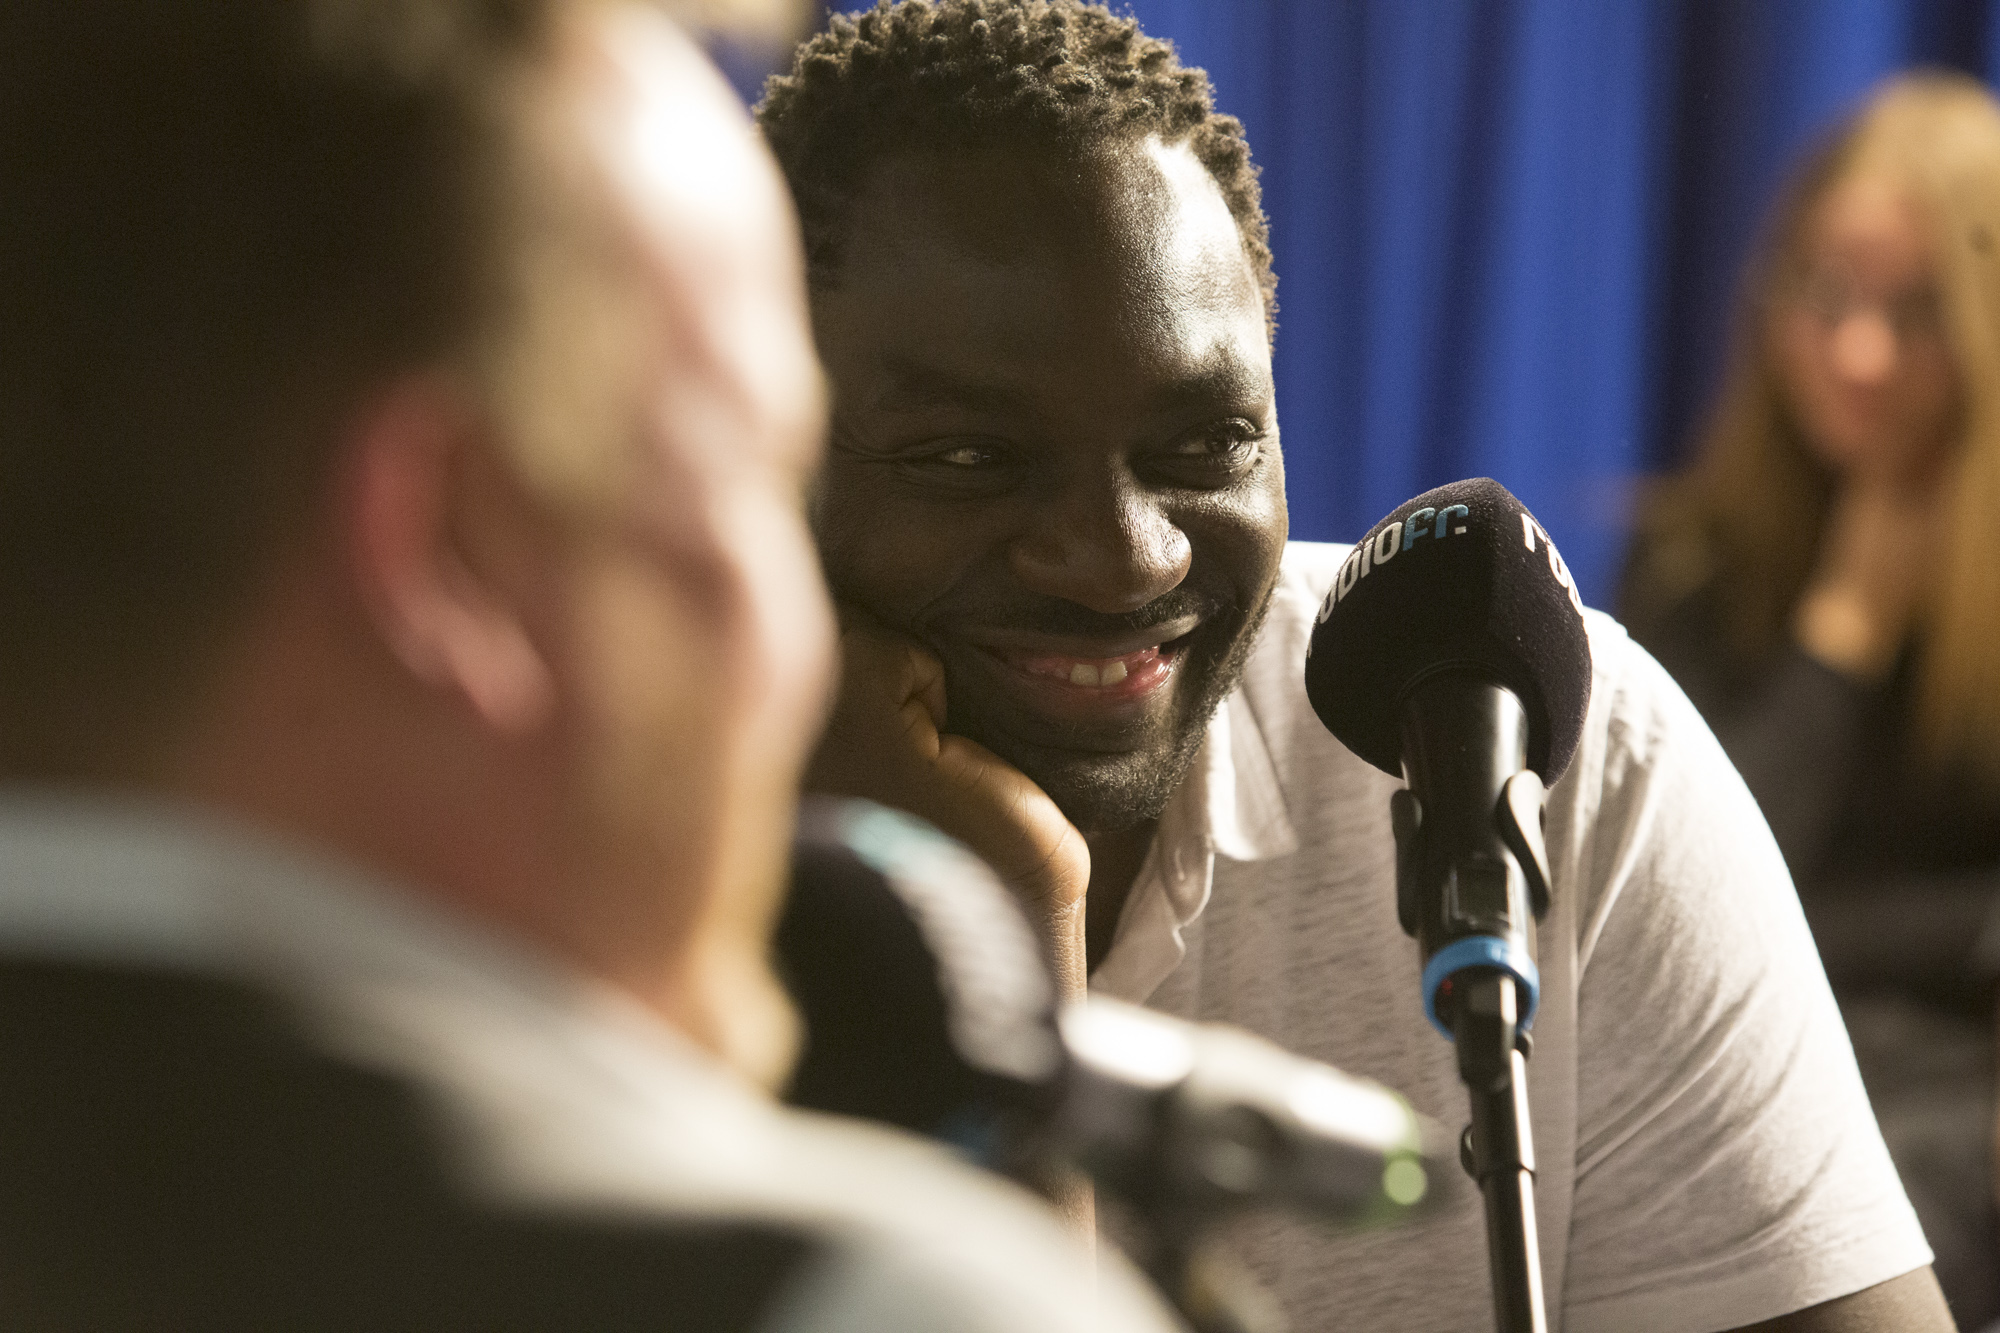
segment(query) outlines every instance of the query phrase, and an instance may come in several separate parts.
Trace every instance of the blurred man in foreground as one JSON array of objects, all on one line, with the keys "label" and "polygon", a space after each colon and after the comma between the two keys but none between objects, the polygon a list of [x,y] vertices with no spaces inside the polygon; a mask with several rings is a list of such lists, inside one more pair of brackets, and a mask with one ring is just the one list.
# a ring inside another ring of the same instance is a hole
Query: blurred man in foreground
[{"label": "blurred man in foreground", "polygon": [[0,25],[0,727],[0,1325],[37,1328],[1156,1329],[1151,1305],[1116,1279],[1092,1302],[1080,1259],[1034,1206],[898,1141],[786,1117],[757,1091],[789,1058],[791,1014],[763,961],[799,770],[829,689],[830,625],[798,502],[817,453],[823,409],[783,190],[727,89],[672,26],[635,5],[554,0],[216,0],[198,5],[21,0]]},{"label": "blurred man in foreground", "polygon": [[[1215,113],[1204,78],[1129,21],[1069,0],[905,0],[832,25],[772,87],[759,115],[801,206],[811,267],[815,330],[836,391],[833,447],[815,518],[830,583],[852,610],[842,700],[813,772],[820,784],[922,813],[986,854],[1029,902],[1069,982],[1201,1019],[1228,1021],[1401,1090],[1429,1114],[1463,1124],[1466,1101],[1451,1054],[1421,1011],[1417,951],[1397,926],[1388,778],[1336,743],[1310,710],[1301,679],[1307,635],[1346,549],[1289,542],[1270,353],[1272,256],[1241,124]],[[1547,804],[1555,903],[1540,932],[1541,1004],[1530,1071],[1542,1256],[1552,1323],[1569,1330],[1933,1330],[1950,1328],[1920,1234],[1881,1144],[1782,862],[1750,799],[1687,702],[1611,620],[1588,616],[1595,675],[1581,749]],[[1491,1326],[1482,1218],[1470,1205],[1391,1232],[1341,1237],[1274,1220],[1238,1232],[1244,1255],[1306,1328],[1463,1330]]]}]

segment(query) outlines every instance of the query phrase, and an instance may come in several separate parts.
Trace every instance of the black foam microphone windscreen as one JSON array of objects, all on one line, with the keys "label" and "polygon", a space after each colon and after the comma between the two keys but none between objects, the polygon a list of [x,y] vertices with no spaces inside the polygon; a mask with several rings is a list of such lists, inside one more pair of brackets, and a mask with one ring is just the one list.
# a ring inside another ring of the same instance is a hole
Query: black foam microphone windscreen
[{"label": "black foam microphone windscreen", "polygon": [[1049,1088],[1061,1067],[1054,990],[1026,922],[981,861],[919,820],[864,802],[809,798],[801,809],[793,859],[793,883],[774,940],[779,968],[805,1021],[804,1045],[786,1097],[793,1105],[884,1122],[948,1141],[980,1159],[1004,1157],[1005,1142],[1048,1114]]},{"label": "black foam microphone windscreen", "polygon": [[1550,786],[1568,766],[1580,736],[1590,694],[1591,661],[1581,602],[1569,571],[1541,526],[1508,489],[1487,477],[1440,486],[1399,506],[1355,545],[1322,606],[1306,664],[1306,691],[1319,718],[1354,753],[1391,774],[1402,776],[1401,706],[1411,687],[1443,671],[1469,670],[1508,688],[1520,699],[1529,721],[1528,764]]}]

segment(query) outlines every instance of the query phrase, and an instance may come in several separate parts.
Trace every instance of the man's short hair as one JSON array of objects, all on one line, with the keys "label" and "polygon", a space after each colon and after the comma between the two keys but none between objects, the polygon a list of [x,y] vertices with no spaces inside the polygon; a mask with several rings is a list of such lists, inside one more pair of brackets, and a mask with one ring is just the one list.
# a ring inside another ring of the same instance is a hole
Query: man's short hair
[{"label": "man's short hair", "polygon": [[1206,73],[1180,64],[1170,43],[1144,35],[1134,20],[1071,0],[881,0],[875,9],[855,16],[835,16],[828,31],[801,45],[790,73],[772,78],[757,114],[800,208],[812,281],[824,288],[836,279],[848,213],[879,159],[900,151],[1030,144],[1039,148],[1079,150],[1108,139],[1150,137],[1188,145],[1216,181],[1234,217],[1270,316],[1275,315],[1275,278],[1255,168],[1239,120],[1215,111]]},{"label": "man's short hair", "polygon": [[492,320],[512,139],[507,106],[546,42],[560,0],[7,0],[0,10],[0,411],[0,774],[58,776],[130,764],[166,715],[193,694],[281,534],[299,528],[324,482],[334,430],[358,390],[387,371],[444,357]]}]

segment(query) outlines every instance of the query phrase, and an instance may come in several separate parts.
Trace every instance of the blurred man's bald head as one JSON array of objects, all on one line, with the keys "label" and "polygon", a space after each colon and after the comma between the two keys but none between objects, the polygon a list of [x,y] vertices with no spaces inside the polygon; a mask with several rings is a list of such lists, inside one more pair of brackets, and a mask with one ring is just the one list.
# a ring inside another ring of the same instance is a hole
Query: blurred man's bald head
[{"label": "blurred man's bald head", "polygon": [[802,259],[782,182],[738,99],[660,9],[620,0],[19,0],[0,13],[0,473],[0,780],[113,782],[196,802],[344,854],[630,990],[728,1057],[768,1074],[783,1058],[786,1017],[763,961],[800,766],[823,715],[832,620],[804,524],[802,492],[821,445],[823,393],[807,327]]}]

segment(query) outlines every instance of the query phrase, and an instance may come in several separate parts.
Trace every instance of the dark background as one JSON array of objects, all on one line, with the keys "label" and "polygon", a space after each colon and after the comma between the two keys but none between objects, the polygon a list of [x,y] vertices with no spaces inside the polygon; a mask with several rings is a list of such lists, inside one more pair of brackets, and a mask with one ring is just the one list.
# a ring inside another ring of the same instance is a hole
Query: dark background
[{"label": "dark background", "polygon": [[[1561,545],[1589,603],[1610,602],[1634,480],[1678,461],[1722,358],[1737,272],[1772,194],[1797,156],[1889,73],[1916,66],[1948,66],[1983,76],[2000,67],[2000,0],[1118,0],[1150,33],[1173,40],[1185,62],[1208,69],[1220,108],[1243,119],[1261,171],[1280,277],[1277,376],[1294,537],[1350,541],[1407,496],[1461,476],[1491,474],[1519,494]],[[754,91],[768,62],[724,53],[738,86]]]}]

